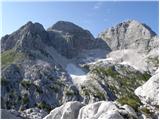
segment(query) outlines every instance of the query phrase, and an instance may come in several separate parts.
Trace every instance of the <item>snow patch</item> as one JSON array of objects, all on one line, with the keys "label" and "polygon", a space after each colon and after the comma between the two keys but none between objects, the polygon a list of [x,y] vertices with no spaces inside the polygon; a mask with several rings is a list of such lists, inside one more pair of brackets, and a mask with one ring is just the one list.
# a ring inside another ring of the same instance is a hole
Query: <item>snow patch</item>
[{"label": "snow patch", "polygon": [[104,59],[98,59],[94,62],[88,63],[91,64],[96,64],[97,62],[101,62],[105,63],[109,61],[113,61],[115,59],[111,58],[106,58]]},{"label": "snow patch", "polygon": [[72,82],[76,85],[81,85],[86,79],[87,81],[87,77],[85,72],[80,68],[73,64],[68,64],[66,68],[66,70],[70,75],[72,79]]},{"label": "snow patch", "polygon": [[137,70],[139,70],[135,65],[128,63],[130,62],[122,61],[124,62],[119,63],[123,65],[128,65],[132,67]]}]

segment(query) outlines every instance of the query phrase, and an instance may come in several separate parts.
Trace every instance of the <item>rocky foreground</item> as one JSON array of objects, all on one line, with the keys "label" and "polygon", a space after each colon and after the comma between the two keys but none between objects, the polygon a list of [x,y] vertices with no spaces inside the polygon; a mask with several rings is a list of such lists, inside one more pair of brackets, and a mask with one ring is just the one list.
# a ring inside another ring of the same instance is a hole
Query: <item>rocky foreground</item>
[{"label": "rocky foreground", "polygon": [[158,36],[146,25],[134,20],[128,20],[106,30],[100,33],[96,39],[90,32],[70,22],[60,21],[55,24],[46,30],[45,30],[41,24],[29,22],[16,31],[1,38],[1,72],[1,108],[2,106],[1,112],[2,118],[16,119],[21,118],[37,119],[41,118],[48,119],[85,119],[89,118],[124,119],[141,119],[150,118],[159,119],[159,101],[158,97],[159,91],[159,85],[158,68],[159,64],[158,41]]}]

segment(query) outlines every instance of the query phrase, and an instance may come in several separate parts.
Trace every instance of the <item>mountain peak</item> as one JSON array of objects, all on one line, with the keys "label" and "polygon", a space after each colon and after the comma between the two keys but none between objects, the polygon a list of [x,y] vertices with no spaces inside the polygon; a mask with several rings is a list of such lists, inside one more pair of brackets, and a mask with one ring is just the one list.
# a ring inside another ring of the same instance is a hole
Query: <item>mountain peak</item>
[{"label": "mountain peak", "polygon": [[31,47],[31,45],[33,49],[34,48],[33,45],[34,46],[33,42],[37,44],[39,41],[39,40],[47,42],[45,41],[47,38],[47,33],[43,27],[40,23],[34,23],[30,21],[28,22],[24,25],[18,29],[18,30],[7,36],[2,38],[2,51],[8,50],[16,47],[16,49],[26,50],[27,49],[31,49]]},{"label": "mountain peak", "polygon": [[106,29],[104,32],[100,33],[98,37],[102,39],[107,42],[107,43],[112,50],[123,49],[131,48],[135,48],[139,47],[142,48],[141,44],[145,48],[146,48],[150,39],[155,36],[156,36],[156,33],[151,30],[148,26],[136,20],[128,20],[123,22],[122,22],[113,27]]},{"label": "mountain peak", "polygon": [[66,32],[72,32],[76,31],[83,30],[82,28],[75,24],[71,22],[65,21],[59,21],[57,22],[53,25],[53,26],[48,29],[49,30],[55,29],[56,30]]},{"label": "mountain peak", "polygon": [[[149,26],[136,20],[132,19],[128,20],[127,20],[120,23],[115,26],[115,28],[118,27],[119,28],[121,26],[125,26],[127,30],[128,26],[131,26],[128,28],[132,29],[143,29],[148,31],[151,35],[151,36],[155,36],[156,34]],[[134,28],[132,28],[132,27],[133,27]]]},{"label": "mountain peak", "polygon": [[33,23],[32,21],[28,21],[25,25],[20,28],[21,29],[23,29],[33,31],[38,31],[36,32],[41,31],[45,31],[44,26],[43,28],[43,24],[42,26],[41,24],[37,22]]}]

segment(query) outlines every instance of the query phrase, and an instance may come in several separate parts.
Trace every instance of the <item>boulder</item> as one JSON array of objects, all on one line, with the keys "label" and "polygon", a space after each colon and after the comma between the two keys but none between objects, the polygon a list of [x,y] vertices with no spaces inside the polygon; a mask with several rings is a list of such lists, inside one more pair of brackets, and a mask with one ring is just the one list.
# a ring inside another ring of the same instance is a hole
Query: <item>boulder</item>
[{"label": "boulder", "polygon": [[158,100],[159,96],[158,98],[159,94],[159,80],[158,73],[157,73],[151,77],[145,84],[139,87],[135,90],[135,94],[139,97],[144,104],[146,104],[154,106],[159,105],[159,101],[158,103],[159,99]]},{"label": "boulder", "polygon": [[[105,116],[108,117],[112,117],[112,119],[114,115],[112,114],[111,116],[111,112],[108,111],[111,111],[118,110],[118,109],[114,103],[112,102],[100,101],[98,102],[89,104],[81,108],[79,114],[78,119],[89,119],[93,118],[96,119],[100,117],[101,116],[101,118],[105,118]],[[114,116],[118,116],[117,115],[117,112],[114,112],[116,115]],[[104,114],[104,113],[106,114],[102,116],[100,115]]]},{"label": "boulder", "polygon": [[124,119],[117,110],[112,110],[107,112],[106,112],[101,115],[100,116],[98,119]]},{"label": "boulder", "polygon": [[79,116],[78,115],[80,109],[83,105],[83,104],[77,101],[71,101],[73,102],[68,102],[61,106],[56,108],[50,112],[51,113],[47,115],[44,119],[75,119]]}]

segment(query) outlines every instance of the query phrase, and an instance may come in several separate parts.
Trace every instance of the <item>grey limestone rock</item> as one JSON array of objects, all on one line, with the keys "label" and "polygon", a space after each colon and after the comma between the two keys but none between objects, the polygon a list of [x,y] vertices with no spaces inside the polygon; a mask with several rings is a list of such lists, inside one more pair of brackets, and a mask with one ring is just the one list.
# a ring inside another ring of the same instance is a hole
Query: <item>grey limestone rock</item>
[{"label": "grey limestone rock", "polygon": [[100,38],[107,42],[107,43],[112,50],[126,49],[130,48],[135,49],[139,48],[137,49],[143,50],[147,49],[149,43],[151,38],[157,35],[146,25],[139,22],[135,20],[129,20],[124,22],[123,22],[119,24],[114,27],[110,28],[103,32],[99,34],[99,38]]},{"label": "grey limestone rock", "polygon": [[56,108],[50,112],[51,113],[47,115],[44,119],[75,119],[79,116],[78,115],[80,109],[83,105],[83,104],[77,101],[71,101],[73,102],[68,102],[61,106]]}]

